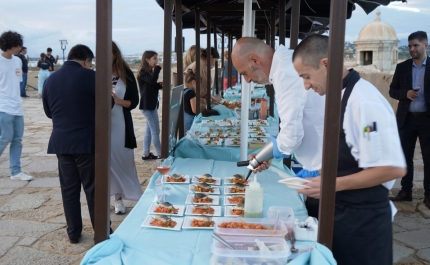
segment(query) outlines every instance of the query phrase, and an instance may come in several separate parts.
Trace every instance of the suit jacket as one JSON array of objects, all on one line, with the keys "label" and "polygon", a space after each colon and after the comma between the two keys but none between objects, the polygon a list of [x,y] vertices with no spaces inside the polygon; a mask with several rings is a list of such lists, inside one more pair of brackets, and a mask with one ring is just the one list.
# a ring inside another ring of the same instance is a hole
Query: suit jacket
[{"label": "suit jacket", "polygon": [[161,68],[160,66],[156,66],[153,71],[153,74],[149,74],[148,72],[143,69],[141,69],[138,77],[138,81],[140,89],[141,98],[140,101],[139,109],[146,110],[155,110],[158,106],[158,97],[159,89],[163,88],[157,83],[157,81]]},{"label": "suit jacket", "polygon": [[[399,100],[396,116],[399,130],[403,125],[405,121],[411,102],[407,97],[407,92],[412,89],[412,70],[413,62],[412,58],[398,64],[396,68],[390,88],[389,93],[392,98]],[[430,115],[430,57],[427,57],[426,62],[426,68],[424,78],[424,89],[425,101],[429,115]]]},{"label": "suit jacket", "polygon": [[72,61],[66,61],[60,69],[52,73],[44,84],[43,88],[42,97],[44,110],[47,117],[52,119],[53,124],[53,128],[48,147],[48,153],[53,154],[86,154],[95,152],[95,72],[89,69],[82,67],[79,63]]}]

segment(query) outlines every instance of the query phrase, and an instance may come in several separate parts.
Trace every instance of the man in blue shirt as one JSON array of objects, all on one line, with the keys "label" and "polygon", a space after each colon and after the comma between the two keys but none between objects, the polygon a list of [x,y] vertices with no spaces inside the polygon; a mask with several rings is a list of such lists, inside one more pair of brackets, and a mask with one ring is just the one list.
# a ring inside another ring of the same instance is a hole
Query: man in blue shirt
[{"label": "man in blue shirt", "polygon": [[417,138],[419,138],[424,166],[424,202],[429,209],[430,207],[430,108],[430,67],[426,67],[430,62],[430,57],[427,56],[426,51],[428,44],[428,40],[426,32],[418,31],[409,35],[408,40],[409,51],[412,58],[405,61],[397,65],[389,91],[391,97],[399,101],[398,109],[396,114],[402,147],[407,163],[407,173],[402,179],[401,184],[402,188],[398,195],[390,198],[393,201],[412,201],[413,176],[414,172],[413,162],[414,154]]},{"label": "man in blue shirt", "polygon": [[47,48],[46,56],[47,62],[48,60],[51,65],[51,69],[50,72],[54,71],[54,64],[57,64],[59,56],[57,54],[55,58],[54,57],[53,55],[52,57],[52,50],[51,48]]}]

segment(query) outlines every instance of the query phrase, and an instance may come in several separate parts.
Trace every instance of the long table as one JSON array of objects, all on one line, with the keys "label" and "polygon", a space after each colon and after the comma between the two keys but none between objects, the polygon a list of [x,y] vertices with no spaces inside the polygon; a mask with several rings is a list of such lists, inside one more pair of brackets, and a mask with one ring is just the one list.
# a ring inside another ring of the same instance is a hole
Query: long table
[{"label": "long table", "polygon": [[[175,157],[188,158],[195,158],[210,159],[235,162],[239,161],[240,157],[240,147],[212,146],[206,146],[200,143],[197,138],[192,138],[189,136],[187,136],[178,141],[175,148],[174,155]],[[190,130],[192,132],[204,130],[208,130],[208,127],[201,126],[201,120],[207,119],[211,118],[215,120],[221,120],[225,118],[234,119],[237,118],[227,115],[221,115],[219,116],[212,116],[207,118],[197,117],[194,121],[192,126]],[[279,121],[269,116],[268,121],[271,125],[263,128],[267,131],[266,132],[272,135],[277,135],[279,128]],[[257,150],[249,150],[249,154],[254,152]],[[266,139],[270,140],[269,138]]]},{"label": "long table", "polygon": [[[141,227],[142,223],[147,216],[147,212],[156,194],[155,182],[160,173],[155,173],[152,177],[148,186],[140,200],[114,233],[111,238],[93,247],[85,256],[81,264],[145,264],[168,265],[172,264],[179,265],[185,264],[194,265],[203,265],[208,264],[211,257],[210,245],[212,241],[212,230],[192,230],[170,231]],[[270,169],[258,174],[258,180],[264,189],[264,202],[263,215],[267,216],[268,206],[286,206],[292,208],[296,216],[307,216],[307,211],[301,198],[297,192],[277,182],[281,177]],[[243,168],[237,168],[235,163],[230,162],[199,159],[191,159],[175,158],[171,171],[189,175],[210,173],[215,177],[223,177],[238,173],[245,174],[247,170]],[[290,264],[336,264],[325,262],[332,254],[325,248],[317,244],[317,248],[310,253],[304,253],[297,258],[297,263],[294,259]],[[167,192],[167,200],[173,204],[185,205],[185,201],[188,194],[188,185],[182,184],[167,184],[171,188]],[[305,263],[304,259],[309,261],[311,257],[317,263]]]}]

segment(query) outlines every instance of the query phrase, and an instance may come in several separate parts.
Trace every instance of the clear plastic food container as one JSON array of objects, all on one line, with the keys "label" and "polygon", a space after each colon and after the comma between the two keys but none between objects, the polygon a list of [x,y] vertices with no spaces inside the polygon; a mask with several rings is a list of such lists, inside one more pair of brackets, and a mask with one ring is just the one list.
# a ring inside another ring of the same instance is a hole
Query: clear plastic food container
[{"label": "clear plastic food container", "polygon": [[[287,233],[287,229],[283,221],[279,220],[275,226],[276,219],[260,218],[230,218],[222,217],[215,220],[214,228],[214,232],[220,235],[233,236],[231,235],[240,236],[250,236],[259,237],[263,236],[276,237],[284,237]],[[261,225],[268,229],[265,230],[259,229],[231,228],[226,228],[218,227],[224,223],[230,223],[234,226],[239,223],[247,226],[252,225]]]},{"label": "clear plastic food container", "polygon": [[[231,250],[219,242],[214,239],[211,248],[213,254],[210,265],[225,265],[229,264],[240,265],[259,264],[282,265],[286,264],[291,252],[285,240],[278,237],[247,237],[227,236],[223,236],[223,239],[236,249],[235,250]],[[255,239],[257,239],[264,243],[270,250],[260,250],[257,246]]]}]

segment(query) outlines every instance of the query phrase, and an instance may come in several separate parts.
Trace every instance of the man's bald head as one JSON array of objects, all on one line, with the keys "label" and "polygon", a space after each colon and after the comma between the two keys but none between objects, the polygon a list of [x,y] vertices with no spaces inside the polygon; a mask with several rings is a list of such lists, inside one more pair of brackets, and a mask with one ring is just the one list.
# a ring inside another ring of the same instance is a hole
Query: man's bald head
[{"label": "man's bald head", "polygon": [[232,51],[232,60],[233,64],[239,73],[244,77],[247,82],[251,81],[262,84],[268,84],[269,82],[268,78],[270,71],[274,50],[260,39],[251,37],[243,37],[236,42]]}]

